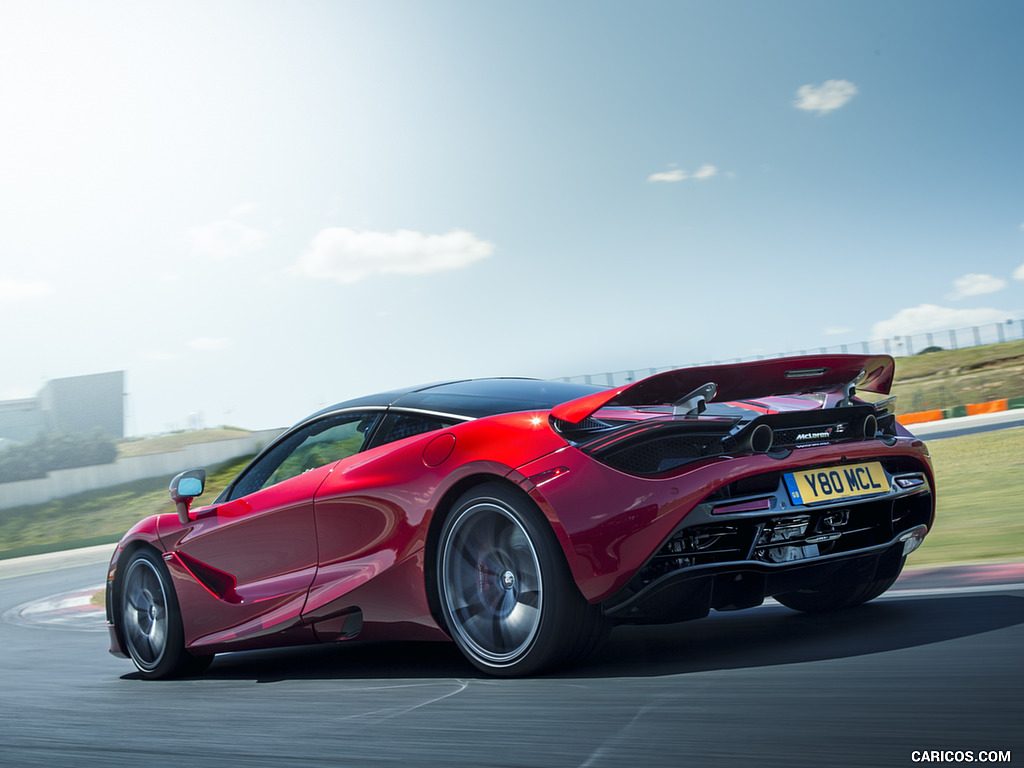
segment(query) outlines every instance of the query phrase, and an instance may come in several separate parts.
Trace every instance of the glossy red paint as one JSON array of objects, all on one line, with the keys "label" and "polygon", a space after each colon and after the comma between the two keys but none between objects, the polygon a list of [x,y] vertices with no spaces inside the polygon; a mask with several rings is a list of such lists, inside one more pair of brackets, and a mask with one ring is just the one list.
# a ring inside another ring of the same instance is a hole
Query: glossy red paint
[{"label": "glossy red paint", "polygon": [[192,571],[184,567],[179,558],[165,559],[182,611],[186,631],[185,646],[195,652],[212,653],[224,650],[240,650],[277,645],[300,644],[314,639],[310,628],[302,625],[300,612],[305,600],[305,592],[298,596],[282,596],[255,603],[236,603],[217,597],[196,578]]},{"label": "glossy red paint", "polygon": [[[161,517],[160,534],[166,550],[180,554],[175,577],[193,579],[217,600],[206,610],[184,611],[186,647],[219,643],[254,633],[256,625],[264,631],[267,616],[272,617],[273,626],[298,621],[318,565],[318,550],[312,499],[317,488],[330,473],[330,466],[323,466],[235,501],[191,510],[189,524],[183,525],[172,516]],[[234,581],[228,589],[219,573]]]},{"label": "glossy red paint", "polygon": [[[382,446],[338,463],[316,495],[317,536],[320,543],[320,566],[310,592],[303,617],[316,621],[351,610],[356,599],[363,601],[372,590],[364,590],[358,595],[349,595],[398,563],[421,562],[433,513],[453,487],[469,477],[503,478],[513,472],[513,466],[540,451],[554,450],[566,444],[547,427],[546,415],[531,412],[507,415],[462,424],[445,434],[454,438],[445,445],[449,455],[434,467],[415,461],[436,438],[409,439],[400,444]],[[378,616],[374,609],[363,607],[364,625],[424,623],[423,615],[437,629],[423,601],[407,616],[390,606]],[[482,461],[477,457],[487,449],[497,460]],[[423,584],[422,571],[415,578]]]},{"label": "glossy red paint", "polygon": [[[885,394],[892,381],[892,358],[834,355],[672,371],[629,385],[563,402],[549,409],[505,413],[454,423],[372,447],[238,497],[190,510],[183,523],[174,513],[146,519],[126,533],[111,561],[112,574],[134,548],[150,547],[162,553],[181,610],[185,647],[197,654],[302,643],[381,639],[448,639],[436,607],[435,550],[445,517],[458,497],[477,482],[502,483],[521,489],[539,508],[563,552],[576,588],[593,605],[616,595],[648,563],[699,504],[723,487],[754,476],[868,460],[898,460],[924,474],[931,488],[935,484],[926,448],[901,426],[894,437],[802,447],[774,454],[743,452],[697,459],[657,474],[631,474],[604,463],[558,432],[552,419],[575,424],[592,415],[620,423],[607,446],[644,434],[645,422],[673,420],[672,407],[629,411],[632,406],[666,406],[711,380],[718,384],[718,401],[729,399],[733,407],[698,422],[726,432],[742,418],[834,407],[849,394],[847,386],[863,372],[860,388]],[[124,653],[115,600],[111,615],[111,652]],[[380,414],[371,408],[365,424],[381,424]],[[811,391],[825,394],[818,401],[793,395]],[[727,513],[756,512],[759,507],[725,508]]]},{"label": "glossy red paint", "polygon": [[[146,518],[137,523],[125,533],[118,545],[118,552],[133,542],[148,544],[162,550],[164,549],[159,536],[159,528],[162,521],[166,523],[171,519],[176,519],[176,515],[159,515]],[[115,560],[117,554],[115,551]]]},{"label": "glossy red paint", "polygon": [[[160,548],[176,554],[167,564],[183,605],[186,646],[195,651],[231,647],[258,647],[267,634],[290,633],[278,638],[282,644],[313,638],[311,634],[294,629],[362,608],[366,630],[383,635],[389,622],[401,626],[400,635],[413,626],[430,626],[430,637],[444,636],[431,617],[426,599],[412,603],[410,616],[391,605],[380,611],[362,604],[379,589],[359,590],[402,562],[399,571],[406,573],[422,560],[432,508],[453,485],[470,476],[506,477],[516,462],[565,444],[547,428],[546,414],[530,413],[510,415],[458,425],[458,441],[447,444],[448,457],[432,468],[417,460],[436,435],[411,439],[365,452],[303,474],[235,501],[192,509],[188,525],[181,525],[173,514],[158,518]],[[483,446],[500,445],[497,455],[508,462],[476,460]],[[416,576],[423,594],[423,570]],[[149,523],[139,525],[139,531],[154,527]]]},{"label": "glossy red paint", "polygon": [[425,553],[422,549],[405,560],[396,564],[353,591],[349,595],[351,604],[360,608],[363,619],[363,626],[358,636],[359,640],[419,640],[428,641],[449,640],[448,634],[441,630],[431,614],[424,579]]},{"label": "glossy red paint", "polygon": [[533,477],[561,469],[556,478],[538,487],[526,482],[524,487],[566,537],[566,557],[581,592],[592,603],[616,593],[700,501],[723,486],[758,474],[850,462],[870,458],[903,456],[912,459],[933,485],[932,468],[920,441],[902,438],[883,451],[873,443],[803,448],[782,460],[764,454],[710,459],[702,463],[688,465],[678,472],[655,478],[641,478],[630,476],[593,461],[571,448],[518,468],[526,476]]},{"label": "glossy red paint", "polygon": [[454,449],[456,442],[455,436],[450,433],[445,433],[431,440],[424,449],[423,454],[423,461],[426,466],[431,468],[439,466],[446,461]]}]

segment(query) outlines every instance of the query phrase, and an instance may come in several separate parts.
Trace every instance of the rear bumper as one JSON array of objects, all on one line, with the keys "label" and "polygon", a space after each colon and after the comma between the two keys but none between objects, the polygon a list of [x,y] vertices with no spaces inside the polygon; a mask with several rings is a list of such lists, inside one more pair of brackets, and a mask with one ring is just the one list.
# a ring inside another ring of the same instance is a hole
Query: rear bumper
[{"label": "rear bumper", "polygon": [[802,589],[812,589],[835,580],[847,580],[863,583],[893,578],[899,574],[906,554],[916,548],[927,532],[927,526],[921,525],[895,537],[887,543],[855,551],[803,561],[780,564],[745,561],[693,567],[667,574],[627,597],[613,596],[604,603],[605,614],[617,622],[639,624],[672,623],[705,617],[712,609],[723,611],[748,608],[758,606],[768,597]]},{"label": "rear bumper", "polygon": [[[716,458],[658,477],[635,477],[615,470],[570,447],[519,468],[521,483],[551,522],[579,590],[588,601],[614,608],[669,575],[686,573],[698,576],[719,573],[772,573],[830,562],[837,556],[874,551],[919,525],[931,527],[934,517],[933,478],[925,445],[913,438],[898,438],[890,444],[879,441],[809,447],[779,457],[767,454]],[[851,467],[863,462],[882,462],[891,491],[862,498],[844,498],[834,502],[806,504],[795,502],[784,480],[785,473],[812,468]],[[906,488],[896,481],[910,480]]]}]

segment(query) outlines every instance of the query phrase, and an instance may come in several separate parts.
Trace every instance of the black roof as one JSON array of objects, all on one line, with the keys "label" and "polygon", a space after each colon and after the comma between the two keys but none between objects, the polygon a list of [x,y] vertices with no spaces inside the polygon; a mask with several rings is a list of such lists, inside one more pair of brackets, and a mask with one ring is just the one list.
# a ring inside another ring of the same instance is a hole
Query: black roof
[{"label": "black roof", "polygon": [[322,410],[317,415],[337,410],[358,407],[378,407],[395,406],[473,418],[530,410],[548,410],[561,403],[601,391],[601,387],[563,382],[523,378],[487,378],[436,383],[385,392],[338,403]]}]

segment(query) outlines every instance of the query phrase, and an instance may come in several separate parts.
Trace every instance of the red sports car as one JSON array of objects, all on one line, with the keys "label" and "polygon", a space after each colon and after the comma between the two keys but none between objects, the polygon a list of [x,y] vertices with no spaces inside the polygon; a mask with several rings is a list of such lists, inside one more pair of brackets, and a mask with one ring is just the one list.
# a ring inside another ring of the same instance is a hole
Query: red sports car
[{"label": "red sports car", "polygon": [[474,666],[502,677],[535,673],[587,655],[616,623],[669,623],[759,605],[769,596],[796,610],[817,611],[854,606],[884,593],[933,524],[933,474],[926,446],[895,422],[893,399],[865,403],[854,389],[888,395],[895,365],[889,356],[826,355],[674,370],[613,389],[518,378],[468,380],[415,387],[344,402],[310,416],[267,446],[209,506],[191,507],[206,481],[203,469],[184,472],[170,484],[178,512],[146,518],[123,536],[112,558],[107,583],[107,612],[112,653],[130,657],[145,678],[199,673],[218,652],[307,643],[389,639],[453,640]]}]

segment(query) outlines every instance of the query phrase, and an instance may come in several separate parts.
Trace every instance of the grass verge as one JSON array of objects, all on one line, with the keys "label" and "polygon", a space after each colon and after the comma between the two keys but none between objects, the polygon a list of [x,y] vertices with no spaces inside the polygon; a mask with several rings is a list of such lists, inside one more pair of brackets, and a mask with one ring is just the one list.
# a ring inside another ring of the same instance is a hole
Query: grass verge
[{"label": "grass verge", "polygon": [[[150,515],[175,511],[166,489],[171,478],[150,478],[114,487],[86,492],[40,504],[0,510],[0,559],[10,558],[116,542],[136,522]],[[250,460],[251,456],[238,459],[210,468],[203,500],[213,500]]]},{"label": "grass verge", "polygon": [[222,427],[222,428],[175,433],[152,438],[138,439],[125,439],[120,441],[118,445],[118,458],[123,458],[182,450],[191,445],[195,444],[248,437],[251,433],[249,431],[233,428]]},{"label": "grass verge", "polygon": [[908,562],[916,566],[992,560],[1024,560],[1024,427],[1003,430],[932,441],[928,443],[936,471],[937,499],[936,523],[921,548],[910,556]]},{"label": "grass verge", "polygon": [[895,383],[891,392],[897,396],[898,413],[948,408],[998,399],[1024,397],[1024,340],[958,350],[947,350],[908,357],[896,358]]}]

